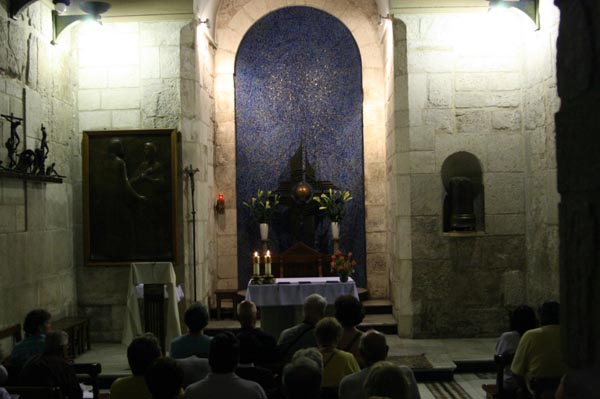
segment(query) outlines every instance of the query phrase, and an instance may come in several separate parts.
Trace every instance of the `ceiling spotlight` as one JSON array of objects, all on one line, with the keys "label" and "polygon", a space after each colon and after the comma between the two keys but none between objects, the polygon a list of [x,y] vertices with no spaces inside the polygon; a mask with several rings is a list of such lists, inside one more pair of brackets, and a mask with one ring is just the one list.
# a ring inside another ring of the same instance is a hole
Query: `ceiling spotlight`
[{"label": "ceiling spotlight", "polygon": [[70,6],[71,1],[69,0],[53,0],[54,8],[55,6],[55,11],[59,14],[64,14],[66,11],[68,6]]},{"label": "ceiling spotlight", "polygon": [[[56,44],[58,37],[62,32],[62,31],[75,22],[82,21],[93,21],[101,23],[101,14],[109,10],[112,5],[108,3],[99,1],[87,1],[80,4],[80,8],[87,14],[73,15],[59,15],[58,11],[53,11],[53,38],[52,43]],[[54,0],[57,1],[64,1],[62,0]]]}]

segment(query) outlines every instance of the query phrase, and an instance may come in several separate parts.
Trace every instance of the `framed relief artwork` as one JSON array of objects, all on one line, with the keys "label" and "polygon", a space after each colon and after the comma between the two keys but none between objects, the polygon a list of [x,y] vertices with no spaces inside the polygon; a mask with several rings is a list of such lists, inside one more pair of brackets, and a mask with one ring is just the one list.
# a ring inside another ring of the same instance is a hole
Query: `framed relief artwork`
[{"label": "framed relief artwork", "polygon": [[83,200],[84,222],[84,252],[86,265],[128,265],[133,262],[156,261],[176,261],[178,238],[177,230],[178,144],[176,130],[154,129],[148,130],[83,131]]}]

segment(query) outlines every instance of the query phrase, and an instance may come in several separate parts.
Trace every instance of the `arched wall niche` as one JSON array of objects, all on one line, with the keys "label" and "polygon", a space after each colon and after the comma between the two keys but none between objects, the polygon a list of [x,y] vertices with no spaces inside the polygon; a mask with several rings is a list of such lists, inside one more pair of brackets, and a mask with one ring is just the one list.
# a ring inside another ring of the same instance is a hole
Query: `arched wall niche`
[{"label": "arched wall niche", "polygon": [[444,160],[441,170],[441,177],[445,192],[443,208],[443,232],[483,232],[485,229],[484,188],[482,165],[479,159],[471,153],[466,151],[459,151],[450,155]]},{"label": "arched wall niche", "polygon": [[252,0],[242,5],[232,0],[221,1],[216,20],[216,40],[218,45],[215,56],[215,120],[216,124],[215,141],[215,183],[218,192],[226,196],[228,210],[217,221],[217,269],[213,276],[213,288],[237,288],[237,233],[235,136],[235,103],[234,72],[236,55],[242,38],[253,24],[268,13],[287,6],[308,6],[327,12],[341,21],[351,33],[358,46],[362,61],[363,115],[363,131],[365,190],[366,235],[368,287],[373,297],[387,297],[389,286],[387,248],[385,155],[386,151],[386,83],[384,67],[384,51],[381,37],[382,33],[375,0],[352,5],[347,0],[289,0]]}]

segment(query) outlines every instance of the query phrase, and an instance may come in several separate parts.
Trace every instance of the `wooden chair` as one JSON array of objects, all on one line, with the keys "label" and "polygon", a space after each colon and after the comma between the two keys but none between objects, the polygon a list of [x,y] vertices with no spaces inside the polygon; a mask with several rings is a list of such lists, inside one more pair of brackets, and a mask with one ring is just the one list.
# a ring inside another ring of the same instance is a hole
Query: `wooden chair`
[{"label": "wooden chair", "polygon": [[302,242],[298,242],[279,255],[272,257],[273,275],[280,277],[278,278],[291,277],[322,277],[332,275],[329,271],[329,264],[331,255],[321,253],[310,247]]},{"label": "wooden chair", "polygon": [[504,371],[506,367],[511,365],[515,354],[506,354],[504,355],[495,355],[494,360],[496,371],[496,384],[486,384],[482,385],[482,389],[486,392],[486,399],[509,399],[514,398],[514,392],[509,392],[504,389]]},{"label": "wooden chair", "polygon": [[239,302],[238,291],[237,289],[215,289],[216,307],[216,316],[217,320],[221,320],[222,300],[231,300],[233,309],[233,319],[236,320],[237,318],[237,306]]}]

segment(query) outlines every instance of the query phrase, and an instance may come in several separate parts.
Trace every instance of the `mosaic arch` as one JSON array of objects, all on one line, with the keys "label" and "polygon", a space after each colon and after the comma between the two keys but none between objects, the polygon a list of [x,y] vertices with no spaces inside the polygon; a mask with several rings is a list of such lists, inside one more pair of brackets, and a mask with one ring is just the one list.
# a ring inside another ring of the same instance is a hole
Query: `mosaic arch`
[{"label": "mosaic arch", "polygon": [[[342,224],[341,248],[353,251],[359,265],[355,278],[362,287],[366,285],[365,219],[364,194],[362,65],[359,50],[351,33],[338,19],[325,12],[309,7],[286,7],[270,13],[255,23],[245,35],[238,49],[235,66],[236,177],[238,260],[238,283],[242,287],[251,275],[248,265],[249,254],[260,246],[257,226],[241,202],[255,195],[257,188],[276,189],[280,182],[290,180],[289,160],[302,143],[309,161],[316,171],[316,180],[329,180],[340,188],[351,191],[354,199],[347,207],[347,214]],[[273,220],[270,233],[270,247],[279,254],[293,244],[289,231],[289,217],[284,208]],[[313,246],[324,252],[331,252],[328,220],[323,220],[318,226]]]}]

